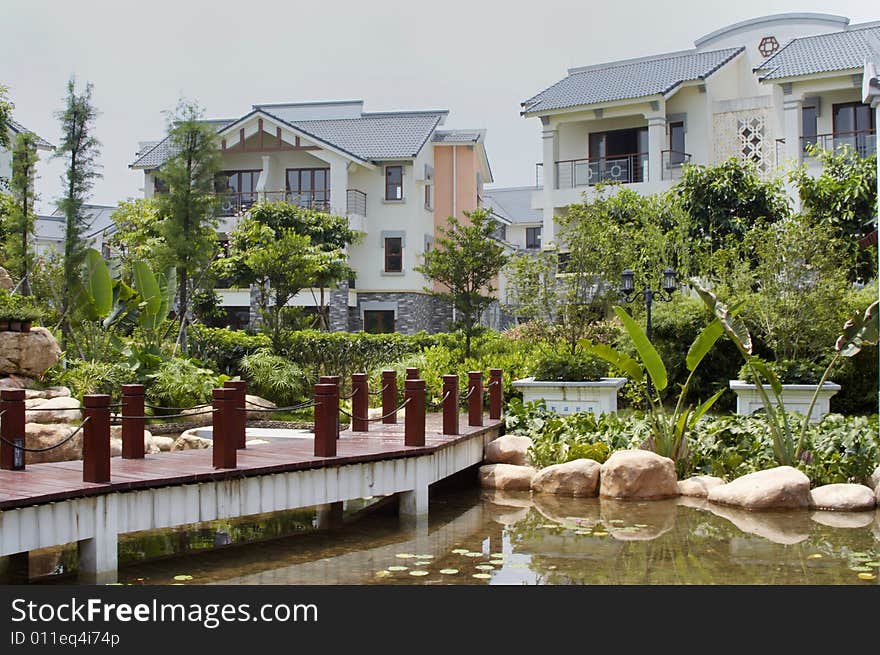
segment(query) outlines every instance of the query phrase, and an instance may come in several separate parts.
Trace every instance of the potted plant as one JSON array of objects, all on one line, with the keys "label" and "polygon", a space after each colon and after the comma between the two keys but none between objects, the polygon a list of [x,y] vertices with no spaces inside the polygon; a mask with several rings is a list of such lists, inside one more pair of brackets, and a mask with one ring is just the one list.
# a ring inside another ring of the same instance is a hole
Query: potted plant
[{"label": "potted plant", "polygon": [[523,393],[523,402],[543,400],[548,410],[563,415],[581,412],[591,412],[595,414],[617,413],[617,391],[627,382],[626,378],[606,377],[608,365],[597,357],[584,353],[570,354],[551,353],[540,358],[535,363],[532,376],[515,381],[511,384]]},{"label": "potted plant", "polygon": [[[840,390],[842,386],[827,380],[819,386],[818,381],[823,379],[824,367],[810,360],[784,360],[776,362],[758,361],[775,375],[781,385],[780,401],[787,411],[794,411],[806,417],[815,396],[809,420],[814,423],[830,412],[830,398]],[[748,415],[765,408],[755,380],[754,368],[747,363],[741,367],[737,380],[730,380],[729,385],[737,396],[737,414]]]},{"label": "potted plant", "polygon": [[11,294],[7,291],[0,289],[0,331],[29,332],[34,321],[42,318],[42,311],[36,306],[31,298]]}]

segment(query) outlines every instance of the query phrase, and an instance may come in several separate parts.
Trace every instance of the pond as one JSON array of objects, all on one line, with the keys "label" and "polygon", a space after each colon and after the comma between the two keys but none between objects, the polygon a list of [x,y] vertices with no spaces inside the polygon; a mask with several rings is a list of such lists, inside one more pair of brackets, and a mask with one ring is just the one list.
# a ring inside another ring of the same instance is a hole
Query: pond
[{"label": "pond", "polygon": [[345,526],[332,530],[316,529],[315,511],[303,510],[268,516],[237,525],[211,524],[180,531],[132,535],[120,544],[120,582],[130,584],[330,584],[496,584],[832,584],[877,585],[880,572],[880,511],[852,514],[807,511],[755,513],[688,499],[646,502],[628,502],[468,490],[433,493],[429,522],[405,525],[378,505],[372,513],[366,502],[350,504]]}]

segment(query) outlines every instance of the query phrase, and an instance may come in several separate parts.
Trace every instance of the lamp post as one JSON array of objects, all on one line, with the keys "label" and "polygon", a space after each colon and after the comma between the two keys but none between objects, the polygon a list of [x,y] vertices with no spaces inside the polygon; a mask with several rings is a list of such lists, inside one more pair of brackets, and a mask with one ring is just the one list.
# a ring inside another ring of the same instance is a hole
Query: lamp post
[{"label": "lamp post", "polygon": [[[647,285],[641,290],[636,290],[634,283],[634,272],[630,269],[625,269],[622,274],[621,287],[619,293],[621,298],[627,303],[632,303],[640,298],[644,301],[646,310],[646,336],[650,342],[652,338],[652,306],[655,301],[662,302],[671,301],[673,292],[678,289],[675,271],[671,268],[667,267],[663,272],[661,288],[656,290]],[[650,411],[650,398],[653,391],[652,381],[649,374],[646,381],[647,392],[646,405],[646,411]]]}]

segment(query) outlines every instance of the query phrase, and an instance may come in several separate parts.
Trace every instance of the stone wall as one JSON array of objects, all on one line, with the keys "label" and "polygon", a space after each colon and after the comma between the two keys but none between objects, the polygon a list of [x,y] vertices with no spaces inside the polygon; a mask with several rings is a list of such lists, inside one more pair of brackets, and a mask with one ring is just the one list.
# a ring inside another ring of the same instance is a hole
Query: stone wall
[{"label": "stone wall", "polygon": [[383,292],[381,293],[358,293],[358,306],[354,308],[349,308],[348,330],[354,332],[362,330],[361,305],[365,302],[397,303],[396,331],[403,334],[413,334],[422,330],[431,333],[441,332],[446,330],[451,319],[451,307],[449,303],[428,294],[408,292]]}]

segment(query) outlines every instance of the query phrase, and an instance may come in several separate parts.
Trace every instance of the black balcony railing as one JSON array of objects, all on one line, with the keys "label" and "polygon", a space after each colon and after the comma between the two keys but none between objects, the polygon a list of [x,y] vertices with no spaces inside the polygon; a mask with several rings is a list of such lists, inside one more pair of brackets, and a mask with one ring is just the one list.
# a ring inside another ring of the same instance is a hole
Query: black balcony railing
[{"label": "black balcony railing", "polygon": [[[323,191],[311,193],[302,193],[287,191],[268,191],[264,192],[232,192],[218,193],[218,216],[232,216],[239,215],[247,211],[251,206],[260,201],[271,202],[286,201],[311,210],[332,213],[329,198],[329,191]],[[367,194],[357,189],[348,189],[346,193],[346,206],[345,211],[347,215],[354,214],[365,217],[367,209]]]},{"label": "black balcony railing", "polygon": [[800,142],[803,153],[808,156],[813,146],[826,151],[839,152],[848,148],[860,157],[867,157],[876,152],[876,134],[874,130],[865,130],[852,132],[841,132],[811,136],[801,136]]},{"label": "black balcony railing", "polygon": [[367,194],[357,189],[348,189],[346,195],[346,211],[347,215],[357,215],[366,217],[367,211]]},{"label": "black balcony railing", "polygon": [[681,177],[683,166],[691,162],[691,154],[673,150],[664,150],[661,152],[662,168],[661,176],[663,180],[675,180]]},{"label": "black balcony railing", "polygon": [[566,160],[556,162],[556,189],[562,189],[594,185],[602,182],[617,182],[625,184],[643,182],[648,179],[648,153],[636,153],[589,159]]}]

